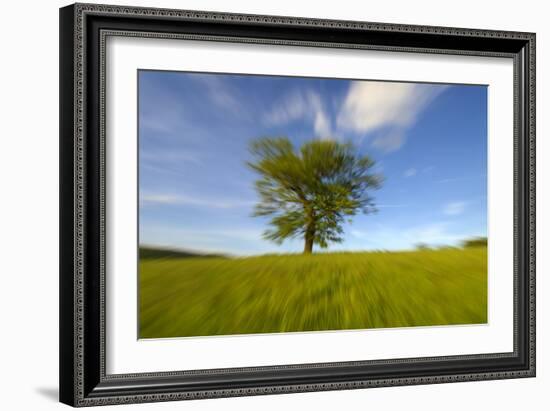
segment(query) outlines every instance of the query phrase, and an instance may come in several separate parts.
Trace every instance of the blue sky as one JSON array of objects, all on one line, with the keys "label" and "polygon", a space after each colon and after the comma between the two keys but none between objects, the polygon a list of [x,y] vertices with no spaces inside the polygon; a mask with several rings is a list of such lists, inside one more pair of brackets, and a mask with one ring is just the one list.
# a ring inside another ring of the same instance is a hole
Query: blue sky
[{"label": "blue sky", "polygon": [[487,87],[471,85],[448,85],[266,76],[208,74],[177,72],[139,71],[139,142],[140,244],[166,246],[193,250],[244,255],[277,252],[302,252],[302,240],[290,240],[280,246],[261,238],[268,219],[250,217],[257,198],[253,184],[256,176],[244,163],[251,158],[247,147],[252,139],[265,136],[286,136],[297,145],[314,138],[328,138],[353,142],[361,153],[369,155],[377,161],[376,170],[384,175],[385,181],[382,188],[373,192],[378,213],[358,216],[345,226],[344,242],[330,246],[328,250],[410,249],[420,242],[435,246],[458,244],[464,237],[487,236]]}]

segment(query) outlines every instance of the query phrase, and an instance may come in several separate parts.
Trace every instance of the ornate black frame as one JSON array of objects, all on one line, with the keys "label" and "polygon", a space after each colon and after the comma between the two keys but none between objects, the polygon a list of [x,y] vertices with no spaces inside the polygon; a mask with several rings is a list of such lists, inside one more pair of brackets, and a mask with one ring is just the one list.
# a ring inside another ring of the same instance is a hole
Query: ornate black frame
[{"label": "ornate black frame", "polygon": [[[60,334],[60,401],[75,406],[81,406],[311,391],[526,377],[535,377],[535,34],[527,33],[297,18],[83,4],[76,4],[60,9]],[[105,181],[104,146],[105,38],[112,35],[127,36],[177,38],[323,47],[353,48],[430,53],[476,55],[513,58],[514,64],[514,338],[514,352],[462,356],[274,366],[194,371],[194,370],[126,375],[106,375],[105,368],[104,234],[105,230],[104,188]]]}]

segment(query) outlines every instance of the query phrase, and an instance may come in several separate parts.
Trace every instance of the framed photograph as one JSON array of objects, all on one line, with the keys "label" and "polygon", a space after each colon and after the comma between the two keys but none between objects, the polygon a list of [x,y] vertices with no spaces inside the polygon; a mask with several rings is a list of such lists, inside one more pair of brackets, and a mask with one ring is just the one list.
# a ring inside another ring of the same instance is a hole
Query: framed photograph
[{"label": "framed photograph", "polygon": [[529,33],[82,4],[60,9],[60,148],[61,152],[60,361],[60,400],[66,404],[82,406],[529,377],[535,376],[535,34]]}]

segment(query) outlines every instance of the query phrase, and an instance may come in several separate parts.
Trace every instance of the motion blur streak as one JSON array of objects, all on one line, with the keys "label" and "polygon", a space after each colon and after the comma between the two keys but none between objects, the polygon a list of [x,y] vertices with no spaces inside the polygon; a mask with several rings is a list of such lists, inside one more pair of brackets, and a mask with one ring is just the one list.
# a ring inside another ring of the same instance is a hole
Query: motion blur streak
[{"label": "motion blur streak", "polygon": [[475,245],[471,247],[421,250],[402,252],[326,253],[307,255],[290,254],[232,258],[221,256],[164,256],[153,253],[143,254],[140,260],[140,338],[152,338],[289,332],[487,323],[487,246]]}]

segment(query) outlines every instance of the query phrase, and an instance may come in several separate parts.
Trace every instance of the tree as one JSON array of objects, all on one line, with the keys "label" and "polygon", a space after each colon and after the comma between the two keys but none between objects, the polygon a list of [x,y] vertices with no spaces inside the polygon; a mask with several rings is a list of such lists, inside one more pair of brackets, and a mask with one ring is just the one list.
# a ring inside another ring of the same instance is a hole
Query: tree
[{"label": "tree", "polygon": [[305,143],[297,150],[287,138],[263,138],[253,141],[250,148],[254,161],[247,164],[261,177],[254,183],[260,199],[255,208],[254,216],[270,216],[270,228],[264,232],[264,237],[279,244],[289,238],[304,238],[304,254],[310,254],[315,244],[325,249],[330,242],[342,242],[343,222],[360,212],[369,213],[376,211],[369,190],[378,188],[381,184],[382,176],[370,172],[375,164],[371,157],[359,155],[355,147],[350,143],[341,143],[330,140],[312,140]]},{"label": "tree", "polygon": [[488,241],[487,237],[475,237],[463,241],[461,245],[465,248],[478,247],[487,247]]},{"label": "tree", "polygon": [[420,251],[430,250],[430,246],[428,244],[421,242],[415,244],[415,248]]}]

